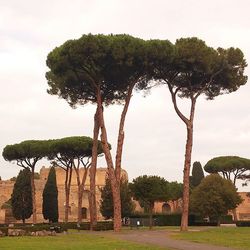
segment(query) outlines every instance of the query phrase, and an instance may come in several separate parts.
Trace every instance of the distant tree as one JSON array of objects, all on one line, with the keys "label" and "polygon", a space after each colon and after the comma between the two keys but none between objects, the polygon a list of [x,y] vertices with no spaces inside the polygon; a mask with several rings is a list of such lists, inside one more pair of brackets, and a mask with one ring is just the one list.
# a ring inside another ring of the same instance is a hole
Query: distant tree
[{"label": "distant tree", "polygon": [[15,182],[17,178],[16,176],[13,177],[12,178],[11,176],[10,181],[14,181]]},{"label": "distant tree", "polygon": [[193,163],[192,173],[191,180],[191,187],[195,187],[199,185],[204,177],[204,173],[200,162],[197,161]]},{"label": "distant tree", "polygon": [[221,156],[212,159],[208,161],[204,167],[204,170],[209,173],[216,173],[220,174],[224,178],[230,180],[234,183],[234,186],[236,184],[236,180],[239,179],[250,170],[250,159],[248,159],[236,156]]},{"label": "distant tree", "polygon": [[[92,138],[84,136],[72,136],[50,141],[50,151],[48,157],[51,160],[64,170],[66,174],[65,183],[65,222],[69,221],[68,220],[69,198],[71,185],[72,171],[74,170],[76,174],[76,178],[78,189],[78,223],[82,222],[82,202],[85,185],[86,180],[91,162],[92,150],[93,142]],[[101,142],[99,140],[98,143],[97,153],[99,156],[102,152]],[[81,176],[80,169],[82,166],[85,170]]]},{"label": "distant tree", "polygon": [[[149,65],[151,65],[153,74],[152,78],[159,81],[160,84],[165,84],[169,90],[174,108],[177,114],[186,126],[187,135],[185,153],[183,185],[183,208],[181,224],[181,230],[186,231],[188,227],[189,193],[189,181],[193,141],[193,132],[195,112],[197,100],[199,96],[204,95],[211,100],[220,95],[233,92],[243,85],[247,82],[247,76],[243,75],[247,64],[241,49],[235,48],[224,49],[222,48],[214,49],[206,45],[205,42],[197,38],[184,38],[178,39],[174,46],[168,41],[150,40],[151,45],[149,59]],[[181,110],[178,101],[178,97],[182,98],[186,98],[190,100],[190,110],[187,115]]]},{"label": "distant tree", "polygon": [[179,183],[175,181],[176,182],[169,182],[168,184],[169,200],[172,201],[174,208],[175,211],[177,208],[178,201],[181,197],[182,199],[183,193],[183,184],[181,183]]},{"label": "distant tree", "polygon": [[31,177],[31,173],[29,169],[25,169],[20,171],[17,177],[16,181],[14,185],[13,192],[11,196],[11,203],[12,211],[14,218],[18,220],[22,220],[24,224],[25,223],[25,219],[29,219],[32,214],[32,195],[31,180],[30,175]]},{"label": "distant tree", "polygon": [[139,202],[140,206],[149,211],[150,228],[152,228],[152,216],[154,208],[154,203],[157,201],[164,201],[169,200],[170,194],[169,196],[168,184],[167,186],[168,182],[165,179],[158,176],[150,176],[145,175],[137,177],[135,180],[134,178],[130,186],[132,192],[133,198]]},{"label": "distant tree", "polygon": [[230,180],[226,180],[221,177],[217,174],[211,174],[203,179],[199,186],[194,189],[191,195],[190,202],[190,208],[192,212],[197,213],[204,217],[208,216],[211,219],[217,220],[219,225],[221,215],[227,214],[229,209],[230,210],[235,208],[243,201],[237,192],[237,190],[233,184]]},{"label": "distant tree", "polygon": [[28,140],[17,144],[9,145],[5,146],[4,150],[3,150],[2,154],[5,160],[10,161],[16,161],[18,166],[19,166],[25,169],[29,169],[31,172],[30,178],[31,178],[32,195],[33,209],[33,223],[35,224],[37,220],[36,211],[36,202],[35,181],[34,183],[35,175],[35,167],[38,161],[42,159],[44,157],[48,155],[48,141],[43,140]]},{"label": "distant tree", "polygon": [[[102,215],[105,219],[109,219],[113,218],[114,214],[113,205],[113,199],[112,195],[111,184],[109,178],[107,177],[105,181],[105,185],[101,190],[101,196],[100,211]],[[122,178],[121,183],[120,189],[121,195],[121,212],[122,218],[127,217],[133,213],[135,207],[133,202],[131,192],[129,188],[128,182]]]},{"label": "distant tree", "polygon": [[51,167],[48,176],[47,181],[44,188],[43,193],[43,198],[42,211],[44,219],[49,221],[50,222],[55,223],[53,222],[58,222],[58,191],[57,187],[56,176],[55,167]]}]

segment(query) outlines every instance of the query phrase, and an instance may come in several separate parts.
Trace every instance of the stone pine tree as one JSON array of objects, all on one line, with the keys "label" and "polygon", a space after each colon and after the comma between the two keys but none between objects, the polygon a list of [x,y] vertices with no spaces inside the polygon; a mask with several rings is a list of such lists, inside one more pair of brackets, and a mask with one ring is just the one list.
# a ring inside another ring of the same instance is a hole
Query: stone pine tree
[{"label": "stone pine tree", "polygon": [[149,211],[149,218],[150,230],[152,227],[153,223],[152,216],[154,209],[154,203],[157,201],[165,201],[169,200],[170,196],[169,191],[169,187],[168,183],[165,179],[158,176],[151,176],[143,175],[145,176],[140,176],[133,180],[130,186],[132,192],[133,198],[139,202],[140,206]]},{"label": "stone pine tree", "polygon": [[58,221],[59,214],[58,213],[58,192],[56,178],[56,174],[55,167],[51,167],[48,176],[47,181],[44,188],[43,193],[43,199],[42,210],[43,216],[45,220],[48,220],[53,223]]},{"label": "stone pine tree", "polygon": [[[134,38],[127,35],[90,35],[83,35],[79,40],[70,40],[55,49],[47,57],[47,66],[51,69],[46,75],[49,86],[49,94],[57,95],[65,99],[70,105],[74,106],[78,104],[83,105],[87,103],[95,103],[97,107],[95,116],[94,135],[94,139],[92,155],[93,162],[90,170],[90,189],[91,199],[94,198],[94,178],[96,165],[97,147],[96,143],[100,129],[103,150],[106,160],[110,178],[114,203],[114,230],[119,231],[121,227],[121,212],[120,187],[121,162],[124,137],[124,130],[125,120],[133,90],[135,88],[143,88],[145,84],[145,57],[145,42],[141,39]],[[115,103],[124,103],[119,125],[117,143],[117,147],[115,161],[113,159],[108,144],[108,140],[103,111],[105,105],[109,105]],[[95,209],[95,202],[91,201],[92,208],[90,213],[91,225],[96,213],[92,213]]]},{"label": "stone pine tree", "polygon": [[193,163],[192,173],[191,180],[191,187],[195,187],[199,185],[204,177],[204,174],[203,169],[200,162],[197,161]]},{"label": "stone pine tree", "polygon": [[[241,50],[237,48],[222,49],[222,48],[214,49],[206,45],[205,42],[197,38],[181,38],[176,41],[174,46],[168,41],[160,41],[154,40],[150,41],[149,52],[149,63],[152,67],[152,78],[162,84],[166,85],[170,93],[175,112],[184,123],[186,127],[187,134],[185,152],[183,184],[183,208],[181,224],[181,230],[184,231],[188,229],[189,190],[189,182],[193,140],[193,132],[196,103],[199,96],[203,95],[211,100],[220,95],[233,92],[243,85],[247,82],[247,76],[244,75],[244,70],[247,65]],[[178,103],[178,98],[186,98],[190,100],[190,109],[187,115],[182,111]]]},{"label": "stone pine tree", "polygon": [[17,177],[16,181],[14,185],[13,192],[11,196],[11,201],[12,211],[14,218],[18,220],[22,220],[25,224],[25,220],[31,217],[33,211],[32,206],[32,196],[31,179],[30,177],[31,173],[29,169],[25,169],[20,171]]},{"label": "stone pine tree", "polygon": [[[72,173],[74,169],[76,176],[76,180],[78,188],[78,223],[81,223],[82,219],[82,204],[83,196],[85,189],[85,183],[89,172],[89,168],[91,164],[91,158],[92,152],[93,142],[92,138],[84,136],[74,136],[70,137],[67,137],[55,140],[51,140],[50,145],[50,152],[48,158],[54,162],[61,168],[65,171],[65,222],[68,222],[69,201],[71,185]],[[101,155],[102,153],[101,141],[97,141],[98,143],[97,154]],[[81,168],[85,168],[82,173]]]},{"label": "stone pine tree", "polygon": [[213,173],[217,173],[221,175],[224,178],[232,181],[235,186],[236,184],[237,179],[241,179],[241,177],[245,174],[249,172],[250,168],[250,159],[240,157],[236,156],[220,156],[212,159],[208,161],[204,167],[205,171],[211,174]]}]

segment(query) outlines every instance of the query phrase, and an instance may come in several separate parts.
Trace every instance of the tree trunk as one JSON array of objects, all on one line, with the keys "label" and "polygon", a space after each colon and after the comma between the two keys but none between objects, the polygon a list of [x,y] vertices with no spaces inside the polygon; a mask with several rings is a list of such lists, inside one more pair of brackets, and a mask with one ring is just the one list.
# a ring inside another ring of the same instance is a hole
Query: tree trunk
[{"label": "tree trunk", "polygon": [[34,174],[34,167],[32,167],[31,170],[31,181],[32,197],[33,213],[33,224],[36,224],[37,222],[36,207],[36,198],[35,189]]},{"label": "tree trunk", "polygon": [[98,109],[97,109],[95,114],[94,121],[93,140],[92,154],[92,158],[90,170],[90,175],[89,173],[90,179],[90,183],[89,202],[90,222],[90,230],[93,230],[93,228],[97,223],[97,219],[96,200],[96,181],[95,183],[96,177],[96,173],[98,150],[98,138],[99,132],[98,113]]},{"label": "tree trunk", "polygon": [[80,180],[80,176],[79,169],[75,168],[76,178],[77,178],[78,194],[78,215],[77,222],[80,223],[81,223],[82,217],[81,209],[82,207],[82,194],[83,192]]},{"label": "tree trunk", "polygon": [[83,187],[84,186],[80,185],[78,187],[78,218],[77,222],[80,223],[82,222],[82,208],[83,192]]},{"label": "tree trunk", "polygon": [[72,167],[68,167],[66,171],[65,188],[65,223],[69,222],[68,221],[69,209],[69,202],[70,190],[72,174]]},{"label": "tree trunk", "polygon": [[124,128],[126,115],[127,113],[131,98],[133,89],[135,85],[135,82],[134,82],[129,85],[129,87],[128,92],[125,101],[125,105],[124,105],[120,120],[118,136],[117,144],[116,157],[115,168],[115,172],[116,178],[119,183],[119,187],[120,186],[121,172],[121,166],[122,154],[124,139]]},{"label": "tree trunk", "polygon": [[67,187],[67,184],[65,187],[65,223],[69,222],[68,221],[69,207],[69,191]]},{"label": "tree trunk", "polygon": [[151,230],[153,226],[153,218],[152,214],[153,214],[154,203],[152,204],[150,204],[149,209],[149,229]]},{"label": "tree trunk", "polygon": [[191,101],[191,106],[189,119],[179,110],[176,99],[176,96],[178,92],[178,87],[174,92],[173,87],[170,83],[168,83],[168,87],[171,94],[172,100],[176,113],[185,124],[187,129],[187,135],[185,153],[185,157],[183,175],[183,203],[182,212],[181,227],[181,231],[187,231],[188,229],[188,223],[189,201],[189,189],[190,175],[191,157],[192,153],[193,135],[193,125],[195,110],[196,99],[197,99],[200,93],[193,96],[191,93],[190,97]]},{"label": "tree trunk", "polygon": [[190,126],[187,125],[187,136],[186,145],[185,156],[184,169],[183,174],[184,172],[183,183],[183,205],[182,212],[181,227],[181,231],[187,231],[188,227],[188,223],[189,203],[189,178],[190,174],[191,156],[192,152],[193,136],[193,124],[190,124]]},{"label": "tree trunk", "polygon": [[97,94],[98,114],[98,119],[101,131],[101,139],[103,151],[105,155],[105,157],[107,164],[109,176],[111,183],[112,194],[113,198],[114,210],[114,231],[116,232],[120,231],[121,227],[121,205],[120,190],[119,183],[116,178],[114,167],[111,154],[110,151],[107,138],[107,134],[103,116],[103,112],[101,96],[99,87],[98,89],[97,87]]}]

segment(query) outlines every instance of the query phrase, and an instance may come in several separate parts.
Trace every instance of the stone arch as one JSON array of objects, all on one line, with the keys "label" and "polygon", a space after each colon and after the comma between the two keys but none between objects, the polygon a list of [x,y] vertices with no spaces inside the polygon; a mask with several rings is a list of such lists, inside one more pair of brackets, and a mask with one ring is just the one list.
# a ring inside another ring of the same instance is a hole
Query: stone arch
[{"label": "stone arch", "polygon": [[162,208],[162,213],[170,213],[171,212],[171,208],[169,204],[167,203],[163,203]]}]

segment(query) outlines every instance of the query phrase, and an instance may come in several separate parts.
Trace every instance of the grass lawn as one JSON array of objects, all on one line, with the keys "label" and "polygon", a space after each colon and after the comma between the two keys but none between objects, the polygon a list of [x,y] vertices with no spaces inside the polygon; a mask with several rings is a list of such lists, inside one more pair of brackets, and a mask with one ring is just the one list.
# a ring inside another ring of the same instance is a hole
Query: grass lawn
[{"label": "grass lawn", "polygon": [[[195,242],[212,244],[213,245],[217,245],[235,248],[240,249],[250,249],[250,228],[248,227],[234,227],[230,228],[226,227],[219,227],[217,228],[213,228],[198,232],[180,232],[174,233],[173,232],[172,237],[176,239],[180,239],[187,240]],[[199,230],[199,227],[195,228]]]},{"label": "grass lawn", "polygon": [[107,237],[92,235],[83,233],[79,234],[75,233],[75,234],[62,235],[45,237],[36,237],[32,236],[18,237],[4,237],[0,238],[0,249],[3,250],[64,250],[158,250],[163,249],[157,247],[141,245],[125,241],[117,240],[107,236]]}]

